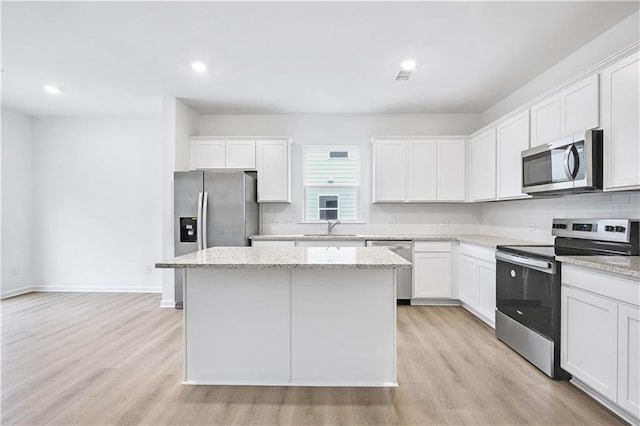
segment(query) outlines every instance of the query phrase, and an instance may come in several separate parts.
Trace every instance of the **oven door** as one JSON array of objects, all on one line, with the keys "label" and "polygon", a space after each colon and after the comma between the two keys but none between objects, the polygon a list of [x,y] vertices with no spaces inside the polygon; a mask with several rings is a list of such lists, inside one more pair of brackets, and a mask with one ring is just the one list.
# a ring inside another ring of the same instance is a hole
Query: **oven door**
[{"label": "oven door", "polygon": [[569,137],[553,143],[542,145],[522,152],[522,192],[526,193],[547,192],[574,188],[574,181],[580,169],[580,157],[584,145],[580,148],[573,143],[573,137]]},{"label": "oven door", "polygon": [[499,311],[527,327],[553,340],[559,339],[560,289],[560,276],[559,265],[552,261],[535,259],[498,251],[496,255],[497,262],[496,279],[496,304]]}]

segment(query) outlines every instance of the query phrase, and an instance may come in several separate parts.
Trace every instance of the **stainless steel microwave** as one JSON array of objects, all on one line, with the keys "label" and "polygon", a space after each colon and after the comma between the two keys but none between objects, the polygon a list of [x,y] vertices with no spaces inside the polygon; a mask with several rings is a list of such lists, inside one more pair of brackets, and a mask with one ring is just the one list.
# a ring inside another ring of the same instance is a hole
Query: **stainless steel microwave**
[{"label": "stainless steel microwave", "polygon": [[598,191],[602,189],[602,165],[603,161],[602,146],[602,130],[588,130],[588,131],[564,138],[554,142],[541,145],[521,152],[522,164],[522,193],[549,195],[567,192],[583,192]]}]

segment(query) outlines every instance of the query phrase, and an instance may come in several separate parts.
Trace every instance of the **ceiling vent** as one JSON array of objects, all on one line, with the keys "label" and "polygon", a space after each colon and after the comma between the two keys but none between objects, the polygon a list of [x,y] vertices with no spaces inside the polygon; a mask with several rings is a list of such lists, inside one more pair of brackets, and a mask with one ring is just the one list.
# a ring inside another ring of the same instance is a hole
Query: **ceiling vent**
[{"label": "ceiling vent", "polygon": [[395,79],[397,81],[407,81],[409,80],[412,73],[412,72],[413,71],[409,70],[400,69]]}]

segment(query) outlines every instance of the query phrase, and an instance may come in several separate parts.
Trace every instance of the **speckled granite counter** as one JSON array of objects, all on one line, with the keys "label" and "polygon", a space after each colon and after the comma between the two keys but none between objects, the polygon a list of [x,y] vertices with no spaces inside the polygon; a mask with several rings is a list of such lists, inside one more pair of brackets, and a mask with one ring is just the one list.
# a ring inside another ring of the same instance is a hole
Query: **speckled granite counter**
[{"label": "speckled granite counter", "polygon": [[312,235],[294,234],[292,235],[255,235],[249,238],[255,241],[280,241],[284,240],[305,241],[321,241],[325,240],[352,241],[375,240],[383,241],[388,240],[438,241],[456,241],[484,246],[494,248],[498,245],[538,245],[543,243],[532,241],[522,240],[503,237],[475,234],[432,234],[398,235],[360,234],[352,235],[346,234],[324,235]]},{"label": "speckled granite counter", "polygon": [[318,247],[267,248],[250,247],[215,247],[177,257],[171,260],[157,263],[156,268],[192,268],[215,269],[386,269],[410,267],[411,263],[389,250],[382,247],[359,248],[351,247],[332,248]]},{"label": "speckled granite counter", "polygon": [[556,256],[556,260],[564,263],[598,270],[610,273],[618,274],[633,278],[640,278],[640,256]]}]

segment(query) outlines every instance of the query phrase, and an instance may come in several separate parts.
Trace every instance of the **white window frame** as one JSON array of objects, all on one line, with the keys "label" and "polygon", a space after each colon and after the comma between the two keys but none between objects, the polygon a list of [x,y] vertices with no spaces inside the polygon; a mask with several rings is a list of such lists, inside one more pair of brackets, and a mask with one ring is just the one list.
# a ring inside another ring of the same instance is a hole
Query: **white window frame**
[{"label": "white window frame", "polygon": [[[324,210],[325,211],[336,211],[336,219],[339,220],[340,218],[340,195],[338,194],[330,194],[326,193],[324,194],[318,194],[317,197],[318,201],[317,218],[318,221],[322,221],[324,219],[320,219],[320,212]],[[335,208],[326,208],[320,207],[320,197],[336,197],[337,199],[337,207]]]},{"label": "white window frame", "polygon": [[[302,223],[324,223],[327,221],[318,219],[320,211],[319,198],[318,199],[318,209],[315,216],[317,219],[312,219],[307,217],[307,189],[312,188],[316,189],[321,188],[327,188],[327,193],[317,195],[334,195],[330,191],[337,189],[355,189],[355,219],[349,220],[340,219],[340,198],[338,194],[338,219],[345,223],[360,223],[360,179],[362,155],[362,150],[360,146],[330,146],[315,145],[311,146],[305,146],[303,150],[303,190],[304,194],[302,214]],[[319,149],[326,150],[328,158],[330,155],[330,151],[356,151],[358,155],[356,170],[356,183],[352,185],[336,184],[328,183],[324,185],[315,184],[311,185],[306,184],[307,180],[307,150],[317,150]]]}]

